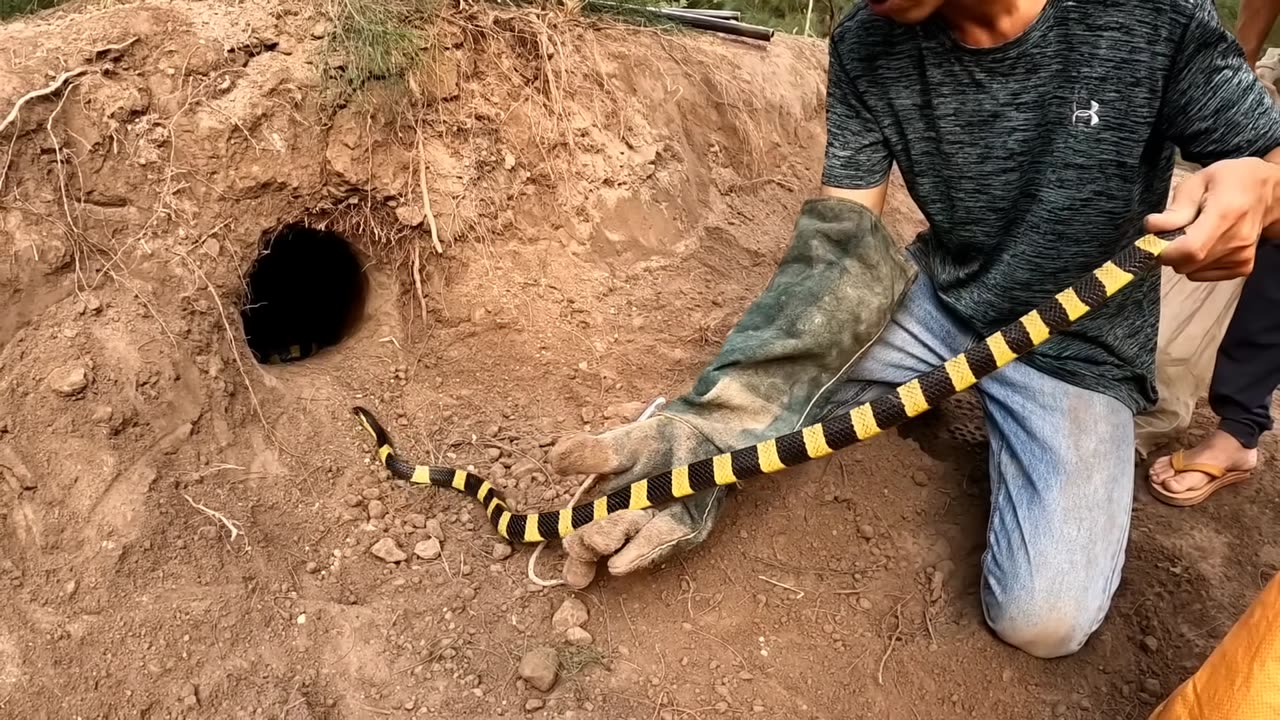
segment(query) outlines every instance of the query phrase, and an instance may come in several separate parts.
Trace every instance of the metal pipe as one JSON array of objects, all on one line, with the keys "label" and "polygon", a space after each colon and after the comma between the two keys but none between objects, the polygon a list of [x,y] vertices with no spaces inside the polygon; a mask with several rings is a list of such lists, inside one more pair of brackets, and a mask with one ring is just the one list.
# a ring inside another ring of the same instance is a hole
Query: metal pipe
[{"label": "metal pipe", "polygon": [[698,29],[709,30],[757,40],[770,41],[774,33],[772,28],[750,25],[732,20],[690,13],[680,10],[660,8],[651,9],[661,15],[678,21],[684,24]]},{"label": "metal pipe", "polygon": [[638,6],[601,0],[588,0],[588,5],[659,15],[697,29],[719,32],[726,34],[769,42],[775,32],[772,28],[750,25],[719,15],[725,13],[733,13],[737,11],[706,11]]},{"label": "metal pipe", "polygon": [[702,15],[712,17],[729,20],[740,21],[741,15],[740,11],[696,8],[670,8],[673,10],[679,12]]}]

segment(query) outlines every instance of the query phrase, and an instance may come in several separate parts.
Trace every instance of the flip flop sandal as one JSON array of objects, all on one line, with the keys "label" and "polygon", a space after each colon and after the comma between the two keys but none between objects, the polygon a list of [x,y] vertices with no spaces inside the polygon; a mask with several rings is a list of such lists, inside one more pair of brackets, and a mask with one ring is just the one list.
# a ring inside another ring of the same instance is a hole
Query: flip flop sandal
[{"label": "flip flop sandal", "polygon": [[1184,463],[1183,450],[1177,450],[1170,458],[1171,466],[1175,473],[1199,472],[1211,477],[1210,481],[1198,489],[1174,493],[1165,490],[1162,485],[1149,480],[1150,490],[1157,499],[1169,505],[1177,507],[1188,507],[1201,503],[1219,489],[1243,481],[1251,475],[1251,470],[1228,471],[1219,466],[1203,463]]}]

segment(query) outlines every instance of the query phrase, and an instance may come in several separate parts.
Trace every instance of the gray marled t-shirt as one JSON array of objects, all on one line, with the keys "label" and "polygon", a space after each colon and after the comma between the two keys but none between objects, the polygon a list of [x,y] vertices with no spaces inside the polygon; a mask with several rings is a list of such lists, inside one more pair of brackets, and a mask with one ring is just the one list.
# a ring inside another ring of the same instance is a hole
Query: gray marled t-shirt
[{"label": "gray marled t-shirt", "polygon": [[[1144,216],[1166,207],[1175,147],[1191,162],[1205,164],[1233,157],[1262,156],[1280,145],[1280,113],[1246,63],[1237,42],[1220,24],[1211,0],[1049,0],[1038,19],[1016,39],[994,48],[970,48],[958,43],[938,19],[910,27],[879,17],[860,2],[834,31],[830,52],[827,148],[823,184],[856,190],[882,184],[895,160],[929,225],[912,250],[945,303],[980,333],[992,332],[1074,282],[1142,234]],[[1025,359],[1030,365],[1065,381],[1112,395],[1138,411],[1155,402],[1154,359],[1158,320],[1159,276],[1152,272]]]}]

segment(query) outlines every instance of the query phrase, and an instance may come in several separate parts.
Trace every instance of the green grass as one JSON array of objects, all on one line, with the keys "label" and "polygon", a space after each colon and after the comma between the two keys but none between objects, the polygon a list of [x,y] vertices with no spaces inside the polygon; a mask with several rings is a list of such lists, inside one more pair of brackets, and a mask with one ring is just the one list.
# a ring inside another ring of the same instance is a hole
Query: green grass
[{"label": "green grass", "polygon": [[334,26],[327,38],[326,55],[341,62],[331,79],[337,79],[336,96],[345,98],[373,80],[401,79],[427,48],[426,36],[417,29],[431,9],[431,0],[331,0],[327,6]]},{"label": "green grass", "polygon": [[66,0],[0,0],[0,22],[18,16],[32,13],[51,8],[66,2]]}]

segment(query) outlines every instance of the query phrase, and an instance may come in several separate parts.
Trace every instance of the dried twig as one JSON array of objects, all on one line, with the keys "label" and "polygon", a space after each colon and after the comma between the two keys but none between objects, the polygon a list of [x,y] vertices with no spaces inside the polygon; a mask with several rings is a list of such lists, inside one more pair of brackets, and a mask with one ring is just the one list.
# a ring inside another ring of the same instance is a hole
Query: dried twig
[{"label": "dried twig", "polygon": [[182,495],[189,503],[192,506],[206,515],[218,521],[230,530],[231,536],[229,542],[233,543],[238,536],[244,535],[246,548],[248,547],[248,538],[238,522],[231,520],[224,515],[220,513],[195,502],[192,498],[184,493]]},{"label": "dried twig", "polygon": [[[30,92],[20,97],[0,125],[0,133],[4,132],[18,117],[23,106],[31,100],[58,92],[68,81],[96,68],[92,65],[85,65],[62,73],[48,86]],[[101,48],[92,52],[95,58],[101,57],[103,53],[120,50],[132,45],[138,38],[134,37],[120,44]]]},{"label": "dried twig", "polygon": [[879,685],[884,686],[883,675],[884,667],[898,640],[901,636],[902,626],[902,616],[901,612],[902,606],[914,595],[907,595],[895,608],[896,618],[897,624],[882,658],[880,662],[877,676]]},{"label": "dried twig", "polygon": [[423,199],[424,215],[428,225],[434,251],[438,254],[443,254],[442,246],[439,240],[437,224],[431,206],[428,190],[425,159],[425,152],[420,129],[417,133],[417,154],[420,189]]},{"label": "dried twig", "polygon": [[744,668],[748,666],[742,655],[726,642],[699,629],[690,623],[688,629],[712,640],[723,646],[733,653]]},{"label": "dried twig", "polygon": [[22,107],[27,103],[34,99],[52,94],[59,91],[71,80],[94,69],[94,66],[83,66],[65,72],[59,75],[52,83],[45,87],[28,93],[19,98],[4,120],[0,125],[0,133],[4,132],[18,117]]},{"label": "dried twig", "polygon": [[[420,187],[423,201],[424,216],[428,222],[434,249],[438,255],[443,253],[438,240],[435,219],[431,209],[427,183],[425,157],[421,128],[415,127],[418,171]],[[426,298],[423,288],[421,255],[419,243],[415,240],[412,245],[413,276],[421,313],[424,323],[428,322]]]},{"label": "dried twig", "polygon": [[796,600],[802,599],[806,594],[806,592],[797,588],[791,586],[768,578],[767,577],[758,575],[758,578],[768,583],[791,591],[797,593]]}]

